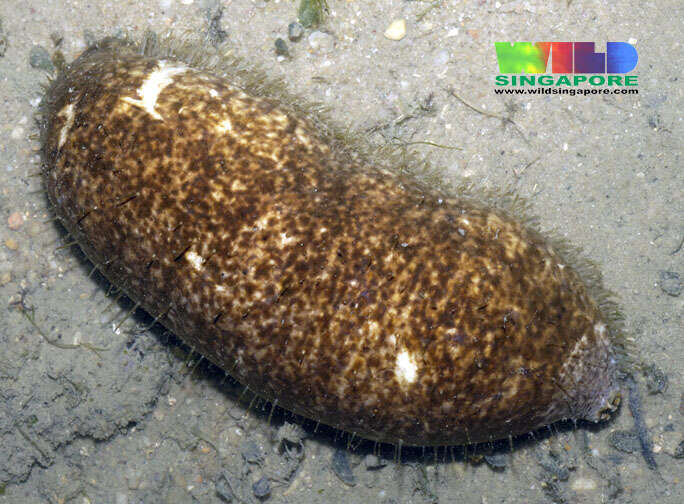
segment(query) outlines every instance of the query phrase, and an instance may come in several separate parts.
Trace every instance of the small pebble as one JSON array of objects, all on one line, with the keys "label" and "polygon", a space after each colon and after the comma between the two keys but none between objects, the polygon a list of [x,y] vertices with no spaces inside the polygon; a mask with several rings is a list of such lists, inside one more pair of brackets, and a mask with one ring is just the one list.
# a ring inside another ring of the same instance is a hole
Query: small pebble
[{"label": "small pebble", "polygon": [[597,486],[597,482],[589,478],[579,477],[572,482],[571,488],[575,491],[591,491],[596,490]]},{"label": "small pebble", "polygon": [[232,475],[226,471],[223,471],[217,478],[215,481],[215,486],[216,492],[223,501],[228,502],[233,502],[234,497]]},{"label": "small pebble", "polygon": [[381,458],[376,455],[368,454],[364,459],[364,465],[368,470],[372,470],[379,469],[386,466],[387,462]]},{"label": "small pebble", "polygon": [[51,61],[50,56],[47,50],[43,47],[38,45],[34,45],[31,49],[29,55],[29,62],[31,67],[44,70],[50,72],[54,71],[54,67]]},{"label": "small pebble", "polygon": [[484,458],[486,462],[492,469],[497,470],[503,470],[507,465],[507,456],[503,454],[494,454],[490,455],[485,455]]},{"label": "small pebble", "polygon": [[447,49],[443,49],[439,51],[438,51],[433,60],[435,66],[440,67],[446,66],[448,62],[450,57],[449,52]]},{"label": "small pebble", "polygon": [[385,31],[384,35],[387,39],[396,41],[400,40],[404,38],[406,34],[406,23],[405,19],[397,19],[392,21]]},{"label": "small pebble", "polygon": [[548,477],[549,478],[554,481],[567,481],[570,476],[570,470],[575,468],[571,460],[569,463],[563,463],[558,460],[558,456],[553,452],[549,452],[543,456],[539,463]]},{"label": "small pebble", "polygon": [[351,486],[355,485],[355,478],[349,463],[347,452],[343,450],[336,450],[333,455],[331,463],[331,467],[333,471],[343,483]]},{"label": "small pebble", "polygon": [[243,442],[241,448],[241,453],[246,462],[251,463],[257,464],[261,462],[263,458],[263,453],[260,446],[253,440],[249,439]]},{"label": "small pebble", "polygon": [[640,450],[640,442],[636,433],[629,431],[617,430],[610,433],[608,437],[608,443],[614,448],[625,453],[634,453]]},{"label": "small pebble", "polygon": [[43,228],[41,224],[39,222],[33,221],[29,224],[29,225],[27,230],[29,235],[33,237],[37,236],[43,232]]},{"label": "small pebble", "polygon": [[23,127],[22,126],[18,126],[14,128],[13,128],[10,134],[10,137],[14,140],[19,140],[23,138],[25,131]]},{"label": "small pebble", "polygon": [[277,38],[275,41],[275,49],[276,55],[281,56],[289,56],[289,51],[286,42],[281,38]]},{"label": "small pebble", "polygon": [[271,491],[269,479],[263,477],[253,484],[252,489],[255,496],[260,499],[264,499],[268,497]]},{"label": "small pebble", "polygon": [[5,285],[12,281],[12,277],[11,272],[7,271],[0,273],[0,287]]},{"label": "small pebble", "polygon": [[681,444],[684,440],[682,433],[675,431],[669,432],[663,432],[660,436],[663,447],[663,451],[669,455],[675,457],[678,449]]},{"label": "small pebble", "polygon": [[310,34],[308,38],[309,46],[315,51],[327,51],[333,48],[333,40],[332,36],[320,31],[315,31]]},{"label": "small pebble", "polygon": [[668,380],[667,376],[659,367],[654,364],[644,366],[643,373],[646,380],[646,384],[649,394],[657,394],[665,392],[668,387]]},{"label": "small pebble", "polygon": [[20,247],[17,241],[11,238],[9,238],[5,241],[5,245],[8,249],[12,250],[16,250]]},{"label": "small pebble", "polygon": [[22,214],[18,212],[14,212],[7,218],[8,225],[11,230],[16,230],[20,229],[24,221]]},{"label": "small pebble", "polygon": [[659,285],[662,291],[669,295],[673,297],[677,297],[681,294],[682,290],[682,285],[679,274],[675,272],[667,271],[660,271]]},{"label": "small pebble", "polygon": [[304,33],[304,28],[299,22],[293,22],[288,25],[288,37],[290,41],[295,42],[300,40]]},{"label": "small pebble", "polygon": [[674,458],[679,459],[683,459],[684,457],[684,440],[682,441],[681,441],[677,447],[674,452]]}]

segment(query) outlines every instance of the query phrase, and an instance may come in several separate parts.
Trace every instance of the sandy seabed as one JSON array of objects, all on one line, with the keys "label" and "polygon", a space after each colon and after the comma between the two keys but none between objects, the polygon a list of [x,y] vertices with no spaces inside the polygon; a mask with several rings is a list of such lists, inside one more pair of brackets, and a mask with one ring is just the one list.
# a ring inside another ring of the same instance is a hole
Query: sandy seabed
[{"label": "sandy seabed", "polygon": [[[36,1],[3,0],[0,4],[0,55],[0,145],[0,503],[186,503],[253,502],[331,503],[405,503],[682,502],[684,423],[684,348],[682,342],[684,230],[682,148],[681,26],[682,2],[662,1],[648,7],[633,0],[616,5],[590,1],[434,2],[329,0],[331,12],[319,30],[306,29],[300,42],[288,41],[288,24],[297,19],[295,1],[208,0]],[[641,361],[654,367],[647,377],[639,375],[646,424],[653,438],[658,471],[651,471],[630,442],[634,422],[626,407],[604,428],[560,428],[517,442],[512,454],[503,449],[483,463],[465,462],[462,450],[425,457],[410,452],[403,464],[374,458],[371,445],[347,451],[347,442],[305,423],[302,430],[288,425],[294,419],[278,412],[269,422],[270,408],[240,400],[239,386],[223,381],[218,371],[201,362],[190,376],[184,349],[160,330],[136,331],[150,320],[139,314],[115,328],[131,306],[123,300],[110,304],[106,286],[74,248],[57,249],[69,239],[52,221],[41,186],[34,119],[48,73],[30,65],[41,62],[35,46],[62,51],[68,62],[85,48],[86,40],[122,32],[138,37],[146,30],[217,34],[220,26],[231,50],[285,81],[292,91],[327,106],[337,121],[379,143],[395,138],[416,143],[414,148],[453,181],[467,179],[492,187],[512,188],[527,199],[542,228],[563,236],[599,265],[607,287],[616,293],[625,316],[626,333],[635,339]],[[607,41],[629,41],[638,49],[638,95],[499,95],[494,92],[497,70],[494,41],[594,41],[601,51]],[[406,35],[397,42],[382,35],[395,19],[406,19]],[[284,38],[290,57],[276,56],[275,39]],[[31,307],[35,326],[25,316]]]}]

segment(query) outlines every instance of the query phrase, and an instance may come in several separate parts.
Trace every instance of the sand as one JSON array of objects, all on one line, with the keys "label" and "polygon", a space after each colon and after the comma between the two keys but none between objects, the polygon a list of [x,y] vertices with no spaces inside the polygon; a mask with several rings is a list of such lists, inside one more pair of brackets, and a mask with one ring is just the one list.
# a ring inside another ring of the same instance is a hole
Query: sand
[{"label": "sand", "polygon": [[[0,503],[216,503],[225,502],[368,503],[683,502],[682,460],[674,457],[684,437],[684,347],[681,343],[684,300],[676,274],[684,278],[684,220],[682,160],[681,20],[684,12],[681,2],[664,1],[648,7],[632,0],[618,5],[589,1],[415,2],[328,0],[332,11],[318,30],[306,29],[299,43],[288,40],[288,24],[296,19],[296,1],[205,0],[39,1],[3,0],[1,6],[0,60],[0,433]],[[478,447],[479,463],[459,449],[426,453],[406,451],[400,465],[387,448],[384,461],[373,456],[373,444],[348,448],[348,438],[306,422],[299,428],[291,416],[240,397],[242,389],[193,355],[159,327],[143,330],[151,320],[138,312],[118,326],[132,305],[111,295],[75,247],[57,248],[70,241],[51,218],[41,186],[34,117],[48,73],[29,64],[41,62],[35,44],[55,53],[54,33],[68,62],[85,48],[86,40],[123,31],[139,37],[145,31],[206,34],[218,4],[224,12],[211,31],[225,30],[227,48],[284,80],[292,91],[324,104],[338,122],[374,142],[417,142],[414,148],[453,181],[470,180],[492,187],[511,188],[528,199],[541,227],[566,238],[598,265],[607,287],[616,293],[624,313],[626,334],[634,339],[640,361],[656,366],[647,378],[638,373],[645,421],[653,440],[658,472],[649,469],[628,434],[635,422],[625,406],[608,426],[560,426],[504,446]],[[630,41],[638,50],[638,95],[495,95],[495,41],[594,41],[601,52],[607,41]],[[407,33],[398,41],[384,37],[386,28],[403,18]],[[290,57],[276,56],[275,39],[284,38]]]}]

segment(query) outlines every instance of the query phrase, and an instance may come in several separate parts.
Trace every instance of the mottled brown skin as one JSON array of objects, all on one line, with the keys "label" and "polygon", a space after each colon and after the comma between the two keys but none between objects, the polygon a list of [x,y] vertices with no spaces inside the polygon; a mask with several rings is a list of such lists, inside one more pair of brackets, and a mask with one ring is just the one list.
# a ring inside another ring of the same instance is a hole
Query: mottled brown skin
[{"label": "mottled brown skin", "polygon": [[248,96],[225,80],[169,62],[144,58],[121,46],[106,44],[83,54],[48,90],[43,141],[46,189],[58,216],[102,273],[183,340],[260,395],[296,413],[373,440],[408,445],[452,445],[500,439],[527,432],[564,418],[599,420],[617,406],[616,359],[601,314],[577,276],[537,234],[510,217],[465,200],[445,199],[420,185],[333,152],[309,122],[265,99]]}]

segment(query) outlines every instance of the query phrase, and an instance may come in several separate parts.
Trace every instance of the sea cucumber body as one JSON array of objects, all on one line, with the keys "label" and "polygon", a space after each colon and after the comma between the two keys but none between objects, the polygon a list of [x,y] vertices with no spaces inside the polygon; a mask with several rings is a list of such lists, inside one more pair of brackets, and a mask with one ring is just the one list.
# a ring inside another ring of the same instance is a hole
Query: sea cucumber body
[{"label": "sea cucumber body", "polygon": [[192,347],[260,395],[296,413],[370,439],[407,445],[450,445],[492,440],[523,433],[564,418],[598,420],[617,403],[616,360],[606,325],[579,278],[538,234],[501,212],[464,200],[442,197],[408,178],[378,170],[325,143],[311,122],[269,100],[247,95],[229,82],[174,61],[145,58],[113,43],[87,50],[48,90],[43,141],[47,192],[59,218],[104,275]]}]

